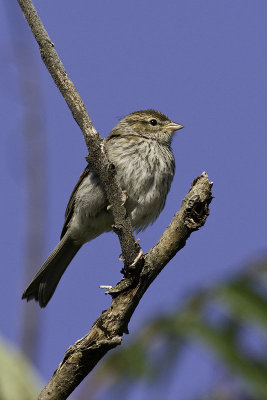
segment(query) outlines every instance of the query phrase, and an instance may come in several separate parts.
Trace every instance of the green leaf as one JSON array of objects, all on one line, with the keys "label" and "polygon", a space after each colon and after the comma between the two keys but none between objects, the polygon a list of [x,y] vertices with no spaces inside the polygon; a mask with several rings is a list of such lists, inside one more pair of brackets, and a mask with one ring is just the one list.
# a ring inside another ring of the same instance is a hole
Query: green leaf
[{"label": "green leaf", "polygon": [[33,368],[22,354],[4,340],[0,338],[0,400],[36,400],[42,386],[39,378]]}]

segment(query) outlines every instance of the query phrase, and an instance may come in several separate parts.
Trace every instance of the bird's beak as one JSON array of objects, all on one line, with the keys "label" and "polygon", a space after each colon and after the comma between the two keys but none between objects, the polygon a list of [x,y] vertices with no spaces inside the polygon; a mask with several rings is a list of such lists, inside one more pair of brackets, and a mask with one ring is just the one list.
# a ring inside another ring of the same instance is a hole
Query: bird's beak
[{"label": "bird's beak", "polygon": [[172,122],[168,124],[163,127],[163,128],[171,133],[173,133],[175,131],[182,129],[184,126],[180,124]]}]

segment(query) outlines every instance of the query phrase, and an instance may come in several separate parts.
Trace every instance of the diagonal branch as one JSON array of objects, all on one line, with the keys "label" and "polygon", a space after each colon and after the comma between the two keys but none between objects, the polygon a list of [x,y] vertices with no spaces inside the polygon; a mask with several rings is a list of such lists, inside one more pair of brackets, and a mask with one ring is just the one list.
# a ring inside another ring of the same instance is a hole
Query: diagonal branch
[{"label": "diagonal branch", "polygon": [[33,5],[31,0],[17,0],[20,6],[36,40],[39,46],[42,59],[57,86],[65,100],[75,120],[83,133],[89,154],[87,160],[97,172],[103,184],[109,203],[112,204],[111,210],[114,220],[115,231],[119,238],[122,250],[122,255],[125,262],[125,266],[131,265],[138,255],[140,251],[140,247],[135,241],[130,220],[126,213],[125,207],[122,205],[124,197],[122,191],[117,182],[114,166],[109,162],[105,148],[104,141],[99,134],[93,125],[84,104],[73,83],[68,76],[51,40],[42,23]]},{"label": "diagonal branch", "polygon": [[123,194],[117,182],[114,167],[109,161],[105,149],[105,143],[94,127],[83,103],[72,82],[69,78],[39,17],[33,5],[31,0],[17,0],[39,45],[42,58],[54,81],[61,92],[82,132],[89,151],[90,149],[89,162],[97,172],[104,186],[107,197],[110,202],[115,224],[115,231],[119,236],[126,267],[132,266],[138,260],[134,275],[127,274],[115,287],[109,291],[113,299],[110,307],[96,320],[88,334],[68,349],[63,360],[60,364],[47,385],[40,394],[39,400],[61,400],[66,399],[106,353],[121,343],[123,333],[128,333],[128,323],[140,300],[152,282],[164,267],[185,244],[191,233],[203,226],[209,213],[209,204],[212,199],[211,190],[212,184],[205,173],[195,179],[179,210],[158,242],[146,255],[139,257],[141,250],[135,241],[130,221],[122,204]]},{"label": "diagonal branch", "polygon": [[[209,204],[212,200],[211,189],[212,185],[205,172],[194,181],[189,192],[183,201],[180,210],[176,213],[168,227],[158,242],[144,257],[144,265],[135,282],[124,291],[119,290],[115,295],[116,287],[114,289],[112,302],[108,310],[104,311],[100,317],[96,320],[88,334],[76,342],[66,352],[63,361],[61,362],[48,383],[39,396],[39,400],[65,400],[107,352],[121,343],[123,334],[128,332],[128,323],[139,302],[150,285],[164,267],[185,244],[191,233],[204,225],[209,212]],[[123,278],[117,286],[121,285],[128,279]]]}]

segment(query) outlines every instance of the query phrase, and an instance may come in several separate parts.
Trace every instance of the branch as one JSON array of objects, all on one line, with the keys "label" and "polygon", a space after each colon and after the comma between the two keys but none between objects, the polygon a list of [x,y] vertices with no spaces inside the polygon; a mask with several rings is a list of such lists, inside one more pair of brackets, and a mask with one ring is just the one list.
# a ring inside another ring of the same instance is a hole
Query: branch
[{"label": "branch", "polygon": [[122,204],[123,194],[117,182],[114,167],[109,161],[105,149],[105,143],[94,127],[83,103],[72,82],[69,78],[39,17],[30,0],[17,0],[39,45],[42,59],[67,103],[76,121],[83,133],[86,144],[90,153],[88,160],[92,166],[97,172],[103,184],[114,217],[115,231],[119,236],[126,267],[137,265],[134,274],[128,274],[113,288],[109,292],[113,299],[110,307],[96,320],[88,334],[68,349],[63,359],[47,385],[40,394],[39,400],[61,400],[66,399],[106,353],[121,343],[123,334],[128,332],[128,323],[140,300],[152,282],[164,267],[185,244],[191,233],[199,228],[204,224],[209,213],[209,204],[212,199],[211,190],[212,184],[205,173],[195,179],[188,194],[183,201],[181,208],[176,214],[157,244],[143,257],[140,246],[136,244],[132,230],[130,221]]},{"label": "branch", "polygon": [[122,205],[124,196],[120,187],[116,179],[115,169],[108,159],[105,147],[105,142],[101,137],[93,125],[84,104],[73,83],[68,76],[51,40],[46,31],[33,5],[31,0],[17,0],[20,6],[36,40],[39,46],[42,59],[57,86],[65,100],[75,120],[79,126],[83,134],[88,150],[89,155],[86,159],[98,174],[102,183],[108,199],[114,219],[114,229],[119,238],[123,257],[126,267],[132,264],[140,252],[140,246],[136,243],[132,229],[130,218],[127,216],[125,207]]},{"label": "branch", "polygon": [[[74,343],[66,352],[63,360],[40,395],[38,400],[65,400],[107,352],[121,343],[123,334],[128,332],[128,324],[133,313],[147,289],[164,267],[185,244],[191,233],[204,225],[209,212],[209,204],[212,199],[211,189],[212,185],[206,173],[194,180],[189,192],[183,201],[180,210],[176,213],[168,227],[158,242],[144,257],[144,265],[137,278],[130,286],[126,283],[126,290],[120,290],[128,278],[123,278],[114,289],[110,291],[113,297],[111,305],[94,323],[90,331],[81,339]],[[115,291],[118,286],[118,292]]]}]

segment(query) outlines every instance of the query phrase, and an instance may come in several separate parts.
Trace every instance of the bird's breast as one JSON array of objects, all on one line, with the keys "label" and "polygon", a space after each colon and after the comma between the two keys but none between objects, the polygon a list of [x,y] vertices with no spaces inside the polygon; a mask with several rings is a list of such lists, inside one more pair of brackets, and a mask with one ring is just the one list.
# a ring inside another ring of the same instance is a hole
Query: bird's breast
[{"label": "bird's breast", "polygon": [[167,195],[169,191],[174,174],[175,165],[173,155],[169,147],[160,144],[156,141],[143,139],[127,139],[127,137],[116,141],[108,147],[109,157],[116,167],[117,177],[122,188],[127,192],[127,197],[126,206],[131,218],[133,226],[137,230],[142,230],[155,220],[164,207]]}]

